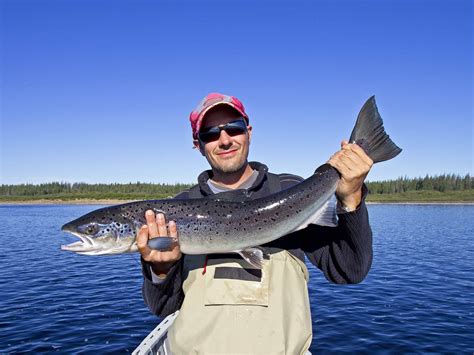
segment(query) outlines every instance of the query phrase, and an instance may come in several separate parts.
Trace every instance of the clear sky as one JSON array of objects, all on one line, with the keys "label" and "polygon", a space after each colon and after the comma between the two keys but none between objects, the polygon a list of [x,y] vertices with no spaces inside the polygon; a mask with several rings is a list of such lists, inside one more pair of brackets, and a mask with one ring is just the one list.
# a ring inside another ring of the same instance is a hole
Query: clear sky
[{"label": "clear sky", "polygon": [[289,172],[307,177],[339,148],[340,140],[348,137],[360,108],[367,98],[375,94],[387,131],[403,151],[396,159],[376,165],[367,180],[413,177],[442,173],[473,174],[473,90],[473,8],[470,0],[420,1],[411,0],[391,1],[272,1],[48,0],[1,0],[1,126],[1,160],[0,183],[7,184],[60,181],[75,182],[194,182],[198,173],[208,167],[206,160],[192,147],[188,114],[206,94],[215,91],[237,96],[245,105],[254,129],[249,159],[265,162],[274,173]]}]

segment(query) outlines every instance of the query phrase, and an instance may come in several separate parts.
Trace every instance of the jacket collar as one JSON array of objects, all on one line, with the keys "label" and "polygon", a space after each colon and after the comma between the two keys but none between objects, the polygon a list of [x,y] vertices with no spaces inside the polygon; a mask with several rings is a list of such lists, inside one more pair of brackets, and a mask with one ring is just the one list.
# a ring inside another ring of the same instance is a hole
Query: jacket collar
[{"label": "jacket collar", "polygon": [[[257,178],[251,187],[247,189],[248,193],[259,189],[265,180],[268,171],[268,167],[264,164],[258,162],[252,161],[254,162],[248,162],[252,169],[256,170],[259,173]],[[209,187],[207,183],[208,179],[212,178],[213,175],[212,170],[207,170],[203,172],[198,176],[198,184],[201,192],[204,196],[213,195],[213,193]]]}]

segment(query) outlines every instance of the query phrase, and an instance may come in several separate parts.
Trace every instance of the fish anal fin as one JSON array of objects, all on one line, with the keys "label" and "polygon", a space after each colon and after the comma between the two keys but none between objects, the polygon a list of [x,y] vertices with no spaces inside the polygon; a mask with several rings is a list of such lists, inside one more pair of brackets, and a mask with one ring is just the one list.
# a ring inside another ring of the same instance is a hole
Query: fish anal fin
[{"label": "fish anal fin", "polygon": [[261,269],[263,268],[263,261],[264,263],[263,257],[264,255],[262,250],[258,248],[247,248],[247,249],[236,251],[240,256],[250,264],[256,268]]}]

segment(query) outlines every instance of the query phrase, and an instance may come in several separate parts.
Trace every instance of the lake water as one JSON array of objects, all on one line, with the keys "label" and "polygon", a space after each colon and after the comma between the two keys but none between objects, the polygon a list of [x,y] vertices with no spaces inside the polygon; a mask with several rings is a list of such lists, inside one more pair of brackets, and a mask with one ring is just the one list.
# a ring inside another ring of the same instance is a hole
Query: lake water
[{"label": "lake water", "polygon": [[[345,352],[474,353],[474,206],[458,205],[370,205],[369,209],[374,238],[374,262],[370,273],[363,283],[356,285],[334,285],[327,282],[318,270],[310,266],[311,278],[309,286],[312,310],[314,336],[311,351],[317,353]],[[94,257],[77,255],[59,250],[59,246],[75,239],[59,230],[62,224],[99,206],[53,205],[3,206],[0,211],[0,353],[49,352],[74,353],[130,353],[158,323],[158,319],[149,313],[141,298],[141,275],[138,254]]]}]

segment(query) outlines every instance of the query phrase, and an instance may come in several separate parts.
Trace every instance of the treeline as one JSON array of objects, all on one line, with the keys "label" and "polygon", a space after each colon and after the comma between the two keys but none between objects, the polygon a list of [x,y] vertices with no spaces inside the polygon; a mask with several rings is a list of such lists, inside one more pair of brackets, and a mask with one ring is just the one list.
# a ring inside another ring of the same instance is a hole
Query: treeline
[{"label": "treeline", "polygon": [[375,181],[367,182],[368,189],[370,194],[395,194],[416,191],[433,191],[442,192],[469,190],[474,189],[474,178],[468,174],[464,176],[452,174],[441,174],[443,175],[432,176],[426,175],[425,177],[413,178],[403,177],[393,180]]},{"label": "treeline", "polygon": [[151,197],[161,198],[173,196],[184,190],[188,189],[192,185],[179,183],[175,184],[164,184],[144,183],[138,182],[134,183],[122,184],[117,183],[111,184],[93,184],[81,183],[51,182],[53,183],[31,184],[5,185],[0,185],[0,196],[9,197],[21,196],[22,197],[39,197],[68,196],[80,198],[118,198]]},{"label": "treeline", "polygon": [[[143,183],[139,182],[123,184],[116,183],[112,184],[93,184],[81,183],[51,182],[53,183],[7,185],[0,185],[0,200],[55,199],[69,200],[74,199],[131,199],[148,199],[173,197],[180,192],[190,188],[192,184],[184,184],[180,183],[172,184]],[[375,181],[367,182],[369,194],[375,197],[379,196],[400,195],[405,199],[411,196],[425,196],[432,192],[438,194],[447,195],[451,193],[458,193],[465,191],[470,196],[474,196],[474,178],[468,174],[464,176],[451,174],[440,175],[415,178],[402,177],[393,180]]]}]

